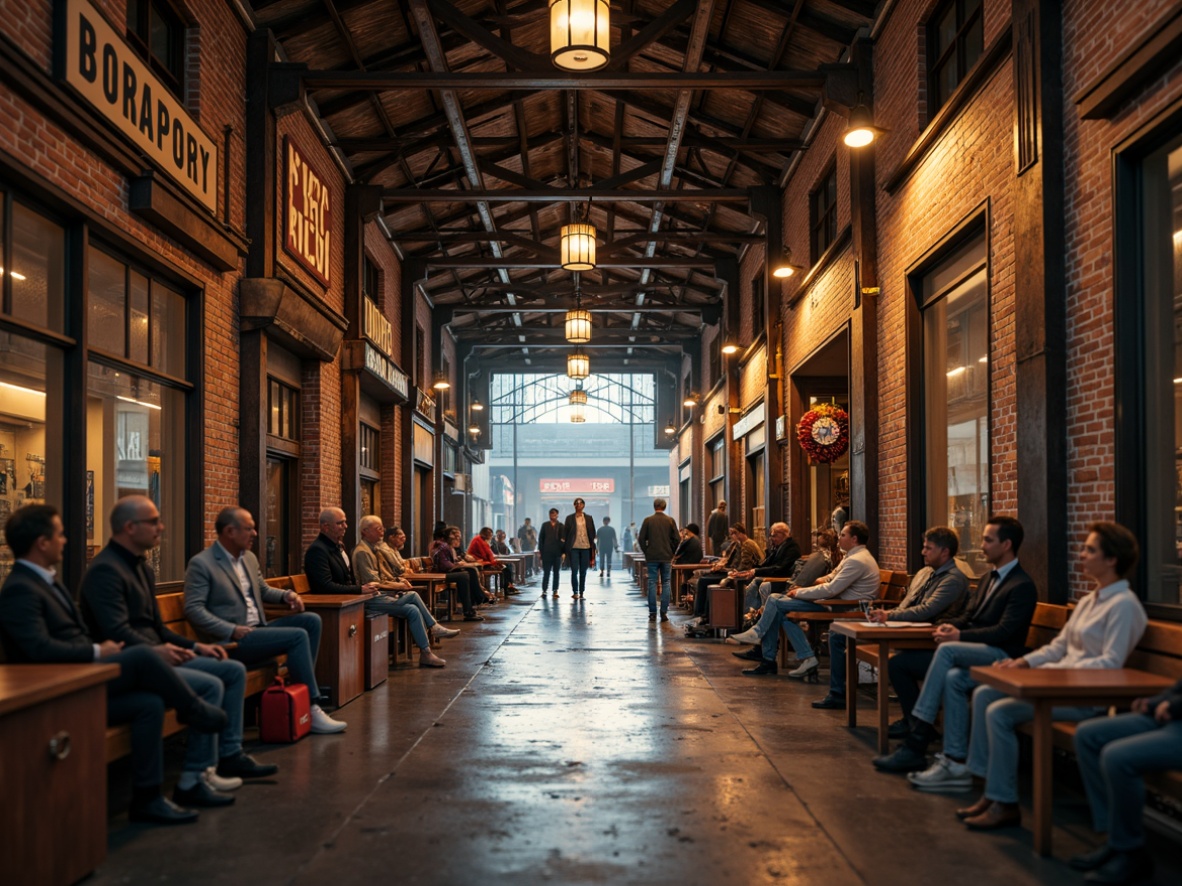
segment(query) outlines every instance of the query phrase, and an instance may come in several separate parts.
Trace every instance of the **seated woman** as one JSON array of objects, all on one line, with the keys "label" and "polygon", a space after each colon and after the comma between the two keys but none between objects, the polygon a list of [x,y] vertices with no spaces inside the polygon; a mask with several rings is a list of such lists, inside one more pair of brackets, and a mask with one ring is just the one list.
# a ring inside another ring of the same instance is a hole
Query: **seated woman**
[{"label": "seated woman", "polygon": [[[1079,601],[1062,630],[1052,642],[1020,658],[1000,660],[994,667],[1005,668],[1120,669],[1141,638],[1147,623],[1146,613],[1125,578],[1139,559],[1139,546],[1131,531],[1114,522],[1091,523],[1079,560],[1096,587]],[[1018,758],[1017,726],[1033,720],[1033,705],[1011,697],[992,687],[981,685],[974,690],[970,746],[967,767],[972,774],[986,779],[984,794],[976,804],[956,812],[969,828],[987,830],[1020,824],[1017,780]],[[1097,712],[1095,707],[1055,707],[1052,712],[1054,720],[1078,721],[1093,717]]]},{"label": "seated woman", "polygon": [[[447,574],[449,583],[455,588],[457,596],[462,606],[465,621],[483,621],[483,617],[476,612],[473,602],[474,595],[468,570],[458,560],[450,539],[448,527],[436,527],[430,553],[433,566],[438,572]],[[479,594],[479,585],[475,591]]]},{"label": "seated woman", "polygon": [[1101,883],[1130,883],[1148,879],[1152,873],[1153,861],[1145,846],[1143,811],[1145,804],[1144,773],[1182,768],[1182,679],[1167,690],[1153,697],[1135,699],[1130,713],[1112,717],[1100,717],[1081,724],[1075,735],[1075,749],[1097,832],[1107,834],[1107,841],[1095,851],[1072,858],[1068,864],[1076,870],[1089,871],[1086,881]]},{"label": "seated woman", "polygon": [[464,549],[462,537],[462,531],[459,526],[449,525],[447,529],[449,542],[454,550],[456,560],[463,568],[467,569],[470,576],[470,585],[473,589],[473,596],[477,603],[496,603],[496,597],[490,593],[484,582],[483,563]]}]

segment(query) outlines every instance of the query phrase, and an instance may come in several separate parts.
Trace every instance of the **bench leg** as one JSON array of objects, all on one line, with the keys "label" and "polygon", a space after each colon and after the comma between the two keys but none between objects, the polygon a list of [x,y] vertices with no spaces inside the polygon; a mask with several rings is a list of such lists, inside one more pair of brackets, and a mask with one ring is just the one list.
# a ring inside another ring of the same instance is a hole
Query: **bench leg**
[{"label": "bench leg", "polygon": [[1053,737],[1052,706],[1048,703],[1036,700],[1034,704],[1033,739],[1033,804],[1034,808],[1033,839],[1035,852],[1042,856],[1050,855],[1052,838],[1052,785],[1053,763],[1052,755]]}]

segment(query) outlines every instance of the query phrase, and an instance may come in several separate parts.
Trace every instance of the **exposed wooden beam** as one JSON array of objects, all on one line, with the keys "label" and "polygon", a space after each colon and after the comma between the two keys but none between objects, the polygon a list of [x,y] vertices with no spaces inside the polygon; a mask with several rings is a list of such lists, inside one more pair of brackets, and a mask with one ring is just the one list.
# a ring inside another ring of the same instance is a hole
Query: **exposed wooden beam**
[{"label": "exposed wooden beam", "polygon": [[737,90],[749,92],[807,89],[820,90],[824,84],[824,75],[816,71],[740,71],[699,73],[598,71],[576,74],[557,72],[552,69],[545,72],[477,72],[309,70],[298,73],[307,89],[343,89],[376,92],[423,90],[519,90],[535,92],[559,90],[597,91],[610,90]]},{"label": "exposed wooden beam", "polygon": [[[632,190],[626,189],[602,190],[596,188],[546,189],[490,189],[480,187],[469,190],[410,189],[390,188],[383,190],[383,200],[388,203],[413,203],[510,202],[561,203],[582,202],[592,198],[597,201],[612,201],[641,203],[664,202],[693,202],[704,203],[719,202],[745,204],[749,201],[749,190],[740,188]],[[474,172],[479,176],[479,170],[474,167]]]},{"label": "exposed wooden beam", "polygon": [[[467,16],[445,0],[426,0],[428,7],[433,15],[473,42],[483,47],[500,59],[522,71],[541,71],[550,68],[549,61],[546,57],[523,49],[496,36]],[[453,85],[449,86],[424,88],[466,88]],[[478,78],[483,75],[470,75]]]},{"label": "exposed wooden beam", "polygon": [[613,53],[608,66],[609,70],[623,70],[630,59],[650,45],[663,37],[692,15],[697,7],[697,0],[679,0],[631,37],[620,44]]},{"label": "exposed wooden beam", "polygon": [[[488,268],[493,269],[506,268],[527,269],[560,268],[557,261],[547,261],[529,257],[498,256],[492,259],[429,255],[421,258],[430,267],[438,269],[451,268]],[[637,257],[622,261],[610,261],[599,263],[596,268],[714,268],[716,260],[708,258],[659,257]],[[513,281],[505,280],[507,284]]]}]

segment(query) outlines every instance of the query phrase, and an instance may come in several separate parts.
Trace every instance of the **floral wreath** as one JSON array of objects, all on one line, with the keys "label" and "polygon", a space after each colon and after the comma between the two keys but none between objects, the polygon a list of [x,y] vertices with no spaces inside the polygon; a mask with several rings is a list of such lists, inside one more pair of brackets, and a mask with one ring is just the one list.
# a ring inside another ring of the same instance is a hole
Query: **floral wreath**
[{"label": "floral wreath", "polygon": [[845,410],[835,405],[825,404],[818,404],[803,415],[796,427],[797,438],[803,450],[812,461],[825,464],[833,463],[847,451],[849,444],[849,415]]}]

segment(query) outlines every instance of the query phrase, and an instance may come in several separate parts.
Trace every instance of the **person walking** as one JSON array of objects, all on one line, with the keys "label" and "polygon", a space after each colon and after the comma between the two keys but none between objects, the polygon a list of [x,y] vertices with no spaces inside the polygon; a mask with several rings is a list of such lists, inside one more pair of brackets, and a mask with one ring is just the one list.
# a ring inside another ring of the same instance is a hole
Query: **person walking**
[{"label": "person walking", "polygon": [[596,545],[600,560],[600,579],[604,578],[604,571],[606,566],[606,576],[610,579],[613,558],[613,554],[619,551],[616,535],[616,530],[610,525],[611,517],[603,517],[603,524],[597,532]]},{"label": "person walking", "polygon": [[550,508],[548,522],[542,525],[539,535],[539,546],[543,567],[542,596],[544,597],[552,574],[552,597],[558,597],[559,581],[566,537],[566,526],[558,521],[559,512],[557,508]]},{"label": "person walking", "polygon": [[671,578],[671,561],[680,541],[679,533],[675,521],[664,513],[668,503],[662,498],[656,498],[653,503],[654,513],[644,519],[638,533],[638,540],[645,559],[647,573],[649,621],[654,622],[657,617],[656,591],[658,574],[660,576],[662,589],[661,595],[660,618],[662,622],[668,621],[667,610],[672,595]]},{"label": "person walking", "polygon": [[564,548],[572,573],[572,599],[584,599],[586,572],[594,565],[595,555],[596,533],[594,519],[584,511],[585,501],[580,497],[574,500],[575,511],[565,518],[565,541]]}]

